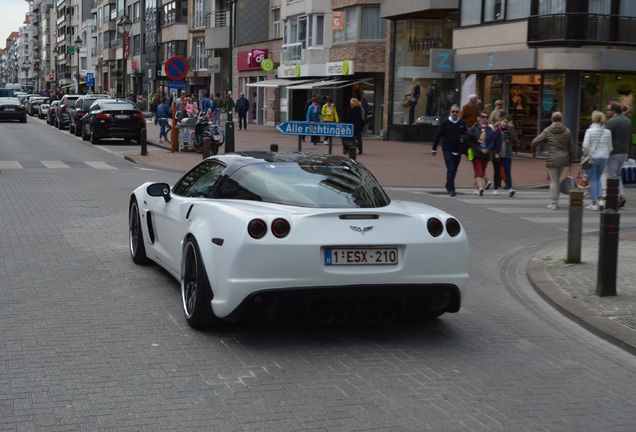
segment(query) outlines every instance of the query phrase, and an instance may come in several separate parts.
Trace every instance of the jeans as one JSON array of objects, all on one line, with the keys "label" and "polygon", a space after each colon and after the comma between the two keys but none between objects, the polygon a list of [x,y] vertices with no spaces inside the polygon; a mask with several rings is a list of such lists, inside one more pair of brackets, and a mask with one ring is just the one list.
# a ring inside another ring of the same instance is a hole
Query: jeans
[{"label": "jeans", "polygon": [[494,189],[499,189],[501,182],[501,167],[503,164],[504,171],[506,178],[506,187],[509,189],[513,189],[513,186],[511,172],[511,165],[512,159],[507,157],[497,159],[493,159],[494,177]]},{"label": "jeans", "polygon": [[220,125],[221,109],[222,108],[216,108],[215,111],[215,115],[214,120],[216,125]]},{"label": "jeans", "polygon": [[447,170],[446,183],[445,185],[447,192],[455,192],[455,179],[459,164],[461,160],[461,156],[459,153],[455,154],[449,151],[443,151],[444,159],[446,166]]},{"label": "jeans", "polygon": [[599,158],[593,158],[593,165],[588,169],[589,181],[589,186],[590,196],[593,202],[597,202],[599,198],[603,197],[603,189],[601,179],[602,174],[605,168],[606,164],[608,160]]},{"label": "jeans", "polygon": [[[167,138],[166,131],[167,133],[166,127],[168,124],[168,119],[166,118],[159,118],[158,121],[160,126],[160,130],[159,139],[166,138],[167,140]],[[170,127],[168,130],[171,129]]]}]

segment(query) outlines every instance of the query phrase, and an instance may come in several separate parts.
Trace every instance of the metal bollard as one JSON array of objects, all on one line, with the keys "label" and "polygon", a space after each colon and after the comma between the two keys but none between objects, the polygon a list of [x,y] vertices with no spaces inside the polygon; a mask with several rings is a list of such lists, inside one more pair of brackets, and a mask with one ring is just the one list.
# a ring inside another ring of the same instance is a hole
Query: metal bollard
[{"label": "metal bollard", "polygon": [[140,138],[139,143],[141,147],[141,154],[142,156],[146,156],[148,154],[147,149],[147,129],[144,127],[140,132]]},{"label": "metal bollard", "polygon": [[231,113],[228,113],[228,119],[226,123],[225,138],[225,153],[231,153],[235,152],[235,134],[234,123],[231,119]]},{"label": "metal bollard", "polygon": [[211,154],[211,138],[207,136],[205,137],[204,137],[202,142],[203,146],[202,157],[204,159],[208,158]]},{"label": "metal bollard", "polygon": [[606,193],[605,208],[608,209],[618,210],[619,178],[617,177],[608,177],[607,180]]},{"label": "metal bollard", "polygon": [[616,280],[618,255],[619,233],[620,215],[617,210],[612,209],[608,209],[601,212],[601,220],[599,244],[596,294],[600,297],[607,296],[616,296]]},{"label": "metal bollard", "polygon": [[271,144],[270,147],[270,151],[273,152],[278,152],[279,147],[278,144]]},{"label": "metal bollard", "polygon": [[579,189],[572,189],[569,194],[570,198],[570,202],[568,218],[568,233],[567,254],[566,263],[581,263],[582,241],[583,211],[583,191]]}]

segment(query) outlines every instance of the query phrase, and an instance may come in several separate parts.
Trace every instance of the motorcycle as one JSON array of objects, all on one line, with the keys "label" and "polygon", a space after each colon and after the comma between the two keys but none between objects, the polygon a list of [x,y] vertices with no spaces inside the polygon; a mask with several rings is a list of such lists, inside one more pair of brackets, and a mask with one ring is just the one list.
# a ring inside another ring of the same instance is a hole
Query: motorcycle
[{"label": "motorcycle", "polygon": [[210,155],[217,155],[219,149],[224,143],[225,137],[224,132],[221,126],[212,123],[212,113],[208,111],[202,111],[196,116],[191,116],[177,115],[178,127],[183,130],[183,141],[185,146],[186,142],[190,148],[200,153],[203,151],[203,144],[204,138],[210,138],[211,143],[210,150]]}]

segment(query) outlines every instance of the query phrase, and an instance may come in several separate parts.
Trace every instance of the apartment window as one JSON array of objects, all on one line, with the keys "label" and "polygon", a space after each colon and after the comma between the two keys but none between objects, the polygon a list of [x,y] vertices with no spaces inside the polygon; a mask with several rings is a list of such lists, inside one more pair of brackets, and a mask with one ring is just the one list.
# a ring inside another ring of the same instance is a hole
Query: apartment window
[{"label": "apartment window", "polygon": [[205,38],[194,38],[193,41],[193,48],[194,66],[195,70],[207,69],[207,57],[205,47]]},{"label": "apartment window", "polygon": [[540,15],[557,14],[561,14],[566,12],[566,7],[565,0],[539,0],[539,4],[538,13]]},{"label": "apartment window", "polygon": [[161,57],[163,62],[167,61],[171,57],[176,56],[187,57],[187,40],[179,40],[177,41],[171,41],[167,42],[162,45],[162,50]]},{"label": "apartment window", "polygon": [[132,20],[133,22],[137,22],[140,21],[141,17],[140,8],[140,2],[137,2],[133,4],[131,9],[132,11]]},{"label": "apartment window", "polygon": [[588,8],[588,12],[593,14],[597,14],[606,15],[611,13],[611,0],[589,0]]},{"label": "apartment window", "polygon": [[208,10],[206,6],[210,3],[205,0],[195,0],[194,7],[195,11],[194,16],[194,28],[205,28],[206,24],[206,17]]},{"label": "apartment window", "polygon": [[[532,2],[527,0],[461,0],[460,9],[460,18],[461,26],[465,26],[476,25],[485,22],[520,19],[529,17]],[[562,0],[546,0],[549,2],[558,2]],[[559,13],[557,11],[549,13]]]},{"label": "apartment window", "polygon": [[166,4],[163,7],[163,20],[162,22],[163,26],[173,24],[179,22],[187,22],[187,0],[177,0]]},{"label": "apartment window", "polygon": [[283,45],[300,44],[302,48],[311,47],[322,47],[324,43],[324,15],[309,15],[291,18],[285,21],[285,31],[283,35]]},{"label": "apartment window", "polygon": [[273,9],[272,10],[272,39],[276,39],[281,37],[280,30],[281,32],[280,12],[280,8],[275,8]]},{"label": "apartment window", "polygon": [[372,6],[357,6],[344,9],[344,29],[334,31],[334,42],[353,42],[361,40],[384,40],[386,37],[386,23],[380,16],[380,8]]},{"label": "apartment window", "polygon": [[140,35],[134,35],[132,38],[132,51],[133,55],[140,55],[141,53],[141,39]]}]

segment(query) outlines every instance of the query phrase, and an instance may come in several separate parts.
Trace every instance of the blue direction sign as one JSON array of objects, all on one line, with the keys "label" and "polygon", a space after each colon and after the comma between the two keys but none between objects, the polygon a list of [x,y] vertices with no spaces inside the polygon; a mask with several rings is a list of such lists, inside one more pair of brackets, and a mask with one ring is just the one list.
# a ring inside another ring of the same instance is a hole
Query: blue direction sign
[{"label": "blue direction sign", "polygon": [[289,135],[327,136],[328,137],[353,137],[354,133],[354,125],[347,123],[322,123],[295,121],[285,121],[276,126],[277,129],[284,134]]},{"label": "blue direction sign", "polygon": [[174,89],[183,90],[185,87],[185,83],[183,82],[169,81],[168,84],[168,88],[170,89]]}]

